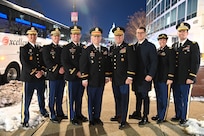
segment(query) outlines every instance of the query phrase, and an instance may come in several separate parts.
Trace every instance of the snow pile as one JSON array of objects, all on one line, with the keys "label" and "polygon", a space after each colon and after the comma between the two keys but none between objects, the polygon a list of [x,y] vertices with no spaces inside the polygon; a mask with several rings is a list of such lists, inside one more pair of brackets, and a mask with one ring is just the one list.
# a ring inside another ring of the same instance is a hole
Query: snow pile
[{"label": "snow pile", "polygon": [[195,119],[191,119],[193,118],[189,119],[187,123],[185,123],[189,126],[185,128],[186,133],[198,136],[204,136],[204,121],[199,121]]},{"label": "snow pile", "polygon": [[14,81],[10,81],[8,84],[2,85],[0,87],[0,108],[3,107],[9,106],[20,102],[21,101],[22,93],[22,82],[13,80]]}]

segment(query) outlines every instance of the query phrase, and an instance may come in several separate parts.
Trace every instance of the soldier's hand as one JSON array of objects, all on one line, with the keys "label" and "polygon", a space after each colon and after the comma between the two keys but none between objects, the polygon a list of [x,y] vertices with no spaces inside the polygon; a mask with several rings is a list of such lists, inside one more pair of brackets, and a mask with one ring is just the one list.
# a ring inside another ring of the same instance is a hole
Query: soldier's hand
[{"label": "soldier's hand", "polygon": [[86,88],[88,85],[88,80],[83,80],[82,83],[82,85]]},{"label": "soldier's hand", "polygon": [[81,78],[81,72],[79,70],[77,73],[77,77]]},{"label": "soldier's hand", "polygon": [[64,74],[65,70],[64,71],[64,67],[60,67],[59,72],[60,74]]},{"label": "soldier's hand", "polygon": [[195,82],[193,80],[189,79],[187,79],[186,82],[186,84],[193,84]]},{"label": "soldier's hand", "polygon": [[149,82],[152,80],[152,77],[148,75],[145,77],[145,79],[148,83]]},{"label": "soldier's hand", "polygon": [[173,83],[173,80],[167,80],[166,84],[168,85]]},{"label": "soldier's hand", "polygon": [[125,82],[127,84],[132,84],[132,79],[128,78],[127,78]]},{"label": "soldier's hand", "polygon": [[106,78],[105,81],[105,83],[108,83],[110,80],[110,78]]}]

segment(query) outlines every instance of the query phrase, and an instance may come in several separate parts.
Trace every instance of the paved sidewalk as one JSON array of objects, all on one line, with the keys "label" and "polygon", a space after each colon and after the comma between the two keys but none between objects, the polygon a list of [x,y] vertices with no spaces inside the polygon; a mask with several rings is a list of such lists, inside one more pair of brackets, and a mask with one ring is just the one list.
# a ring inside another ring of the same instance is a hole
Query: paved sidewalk
[{"label": "paved sidewalk", "polygon": [[[7,132],[0,130],[0,136],[57,136],[94,136],[98,135],[103,136],[109,135],[107,136],[189,136],[185,133],[184,128],[181,127],[176,123],[169,121],[174,115],[174,106],[172,102],[170,105],[167,118],[168,122],[166,122],[160,125],[156,124],[156,122],[151,120],[152,116],[156,115],[156,102],[151,100],[150,105],[150,112],[149,119],[150,123],[142,127],[138,126],[138,120],[131,119],[128,121],[129,125],[125,129],[121,130],[118,129],[119,124],[115,122],[110,122],[110,117],[114,116],[114,101],[110,83],[108,83],[105,88],[103,99],[101,118],[104,123],[104,126],[97,125],[89,127],[88,122],[84,123],[79,126],[74,126],[70,124],[69,120],[64,120],[59,124],[54,124],[47,119],[41,124],[37,128],[25,130],[19,129],[13,132]],[[204,102],[191,102],[190,108],[190,112],[189,117],[194,118],[200,120],[204,120]],[[135,106],[135,96],[133,92],[131,92],[131,96],[130,113],[134,112]],[[83,102],[83,114],[87,116],[88,115],[87,108],[87,104],[86,95],[84,95]],[[66,106],[66,102],[64,99],[63,107],[66,114],[66,110],[67,112]]]}]

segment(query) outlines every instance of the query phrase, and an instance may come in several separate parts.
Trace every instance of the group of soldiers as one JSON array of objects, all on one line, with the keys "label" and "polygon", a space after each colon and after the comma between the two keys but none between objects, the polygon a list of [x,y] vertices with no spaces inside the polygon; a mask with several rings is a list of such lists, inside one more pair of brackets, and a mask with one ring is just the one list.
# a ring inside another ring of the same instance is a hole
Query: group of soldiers
[{"label": "group of soldiers", "polygon": [[[175,117],[171,118],[172,121],[178,121],[181,126],[185,126],[188,116],[189,97],[191,94],[192,84],[195,83],[195,79],[200,65],[200,53],[198,43],[190,41],[187,37],[190,25],[186,23],[181,23],[176,26],[178,33],[178,41],[170,47],[166,46],[168,37],[165,33],[158,36],[158,41],[160,45],[158,51],[154,44],[148,41],[146,37],[146,31],[145,27],[138,27],[136,31],[137,44],[127,44],[124,40],[125,28],[118,26],[113,29],[115,43],[108,49],[100,44],[103,32],[101,28],[95,27],[90,30],[90,35],[91,45],[87,46],[80,43],[82,27],[75,25],[70,28],[70,32],[71,42],[63,47],[59,46],[60,32],[57,28],[51,31],[52,44],[42,46],[36,46],[37,31],[33,26],[27,31],[28,39],[28,43],[20,48],[20,58],[22,65],[22,69],[21,80],[24,81],[24,88],[22,102],[22,127],[29,127],[29,107],[34,90],[37,89],[38,100],[41,114],[45,117],[49,117],[53,123],[58,123],[63,119],[68,119],[62,109],[62,102],[65,84],[68,87],[67,98],[68,100],[67,105],[70,117],[70,122],[74,125],[78,125],[82,122],[89,121],[90,126],[98,124],[103,125],[103,121],[100,119],[104,87],[107,82],[111,81],[115,104],[115,115],[109,119],[112,121],[116,121],[120,124],[118,129],[123,129],[127,124],[127,117],[140,120],[139,125],[144,125],[149,123],[148,117],[149,113],[150,101],[148,93],[152,88],[152,82],[154,82],[154,87],[156,92],[157,102],[157,115],[151,118],[159,123],[166,121],[166,117],[169,100],[170,90],[173,90],[175,109]],[[135,93],[136,99],[136,110],[129,116],[128,111],[130,85],[132,85],[132,89]],[[82,114],[82,98],[86,87],[88,99],[88,118]],[[49,107],[50,115],[45,108],[45,100],[44,96],[45,90],[45,79],[49,80]],[[143,116],[140,112],[143,104]]]}]

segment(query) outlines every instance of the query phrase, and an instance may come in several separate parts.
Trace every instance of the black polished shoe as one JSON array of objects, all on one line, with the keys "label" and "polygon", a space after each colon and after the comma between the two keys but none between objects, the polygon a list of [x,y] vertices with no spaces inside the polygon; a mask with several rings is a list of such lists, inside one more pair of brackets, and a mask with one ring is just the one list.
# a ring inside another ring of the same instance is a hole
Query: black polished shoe
[{"label": "black polished shoe", "polygon": [[79,121],[86,122],[88,121],[88,118],[82,115],[81,116],[77,116],[77,118]]},{"label": "black polished shoe", "polygon": [[143,117],[141,121],[140,120],[139,125],[144,125],[149,123],[149,122],[147,117]]},{"label": "black polished shoe", "polygon": [[187,120],[183,119],[181,119],[179,123],[180,126],[184,127],[188,127],[190,125],[186,124]]},{"label": "black polished shoe", "polygon": [[157,114],[155,117],[154,115],[151,119],[155,121],[157,121],[159,118]]},{"label": "black polished shoe", "polygon": [[29,123],[28,122],[24,122],[23,124],[22,122],[22,127],[24,128],[28,128],[29,127]]},{"label": "black polished shoe", "polygon": [[89,121],[89,126],[94,126],[95,125],[94,121]]},{"label": "black polished shoe", "polygon": [[132,115],[129,115],[129,119],[134,119],[141,120],[142,119],[141,114],[142,113],[134,111]]},{"label": "black polished shoe", "polygon": [[68,119],[68,116],[64,115],[60,116],[56,116],[61,120],[64,119]]},{"label": "black polished shoe", "polygon": [[171,121],[176,122],[180,121],[180,118],[174,117],[173,118],[172,116]]},{"label": "black polished shoe", "polygon": [[54,123],[59,123],[59,120],[56,118],[51,119],[49,120],[52,121]]},{"label": "black polished shoe", "polygon": [[49,117],[49,113],[47,112],[41,115],[46,118]]},{"label": "black polished shoe", "polygon": [[157,122],[157,124],[160,124],[166,121],[163,120],[161,119],[158,119]]},{"label": "black polished shoe", "polygon": [[121,131],[124,127],[125,128],[126,123],[125,122],[121,122],[120,126],[119,124],[119,128]]},{"label": "black polished shoe", "polygon": [[118,121],[119,119],[119,117],[117,116],[113,116],[115,117],[111,117],[110,120],[111,121]]},{"label": "black polished shoe", "polygon": [[74,119],[72,119],[71,122],[72,124],[78,126],[76,125],[80,125],[79,124],[78,120]]},{"label": "black polished shoe", "polygon": [[97,118],[98,119],[94,119],[94,122],[97,124],[103,125],[103,121],[102,123],[101,119]]}]

